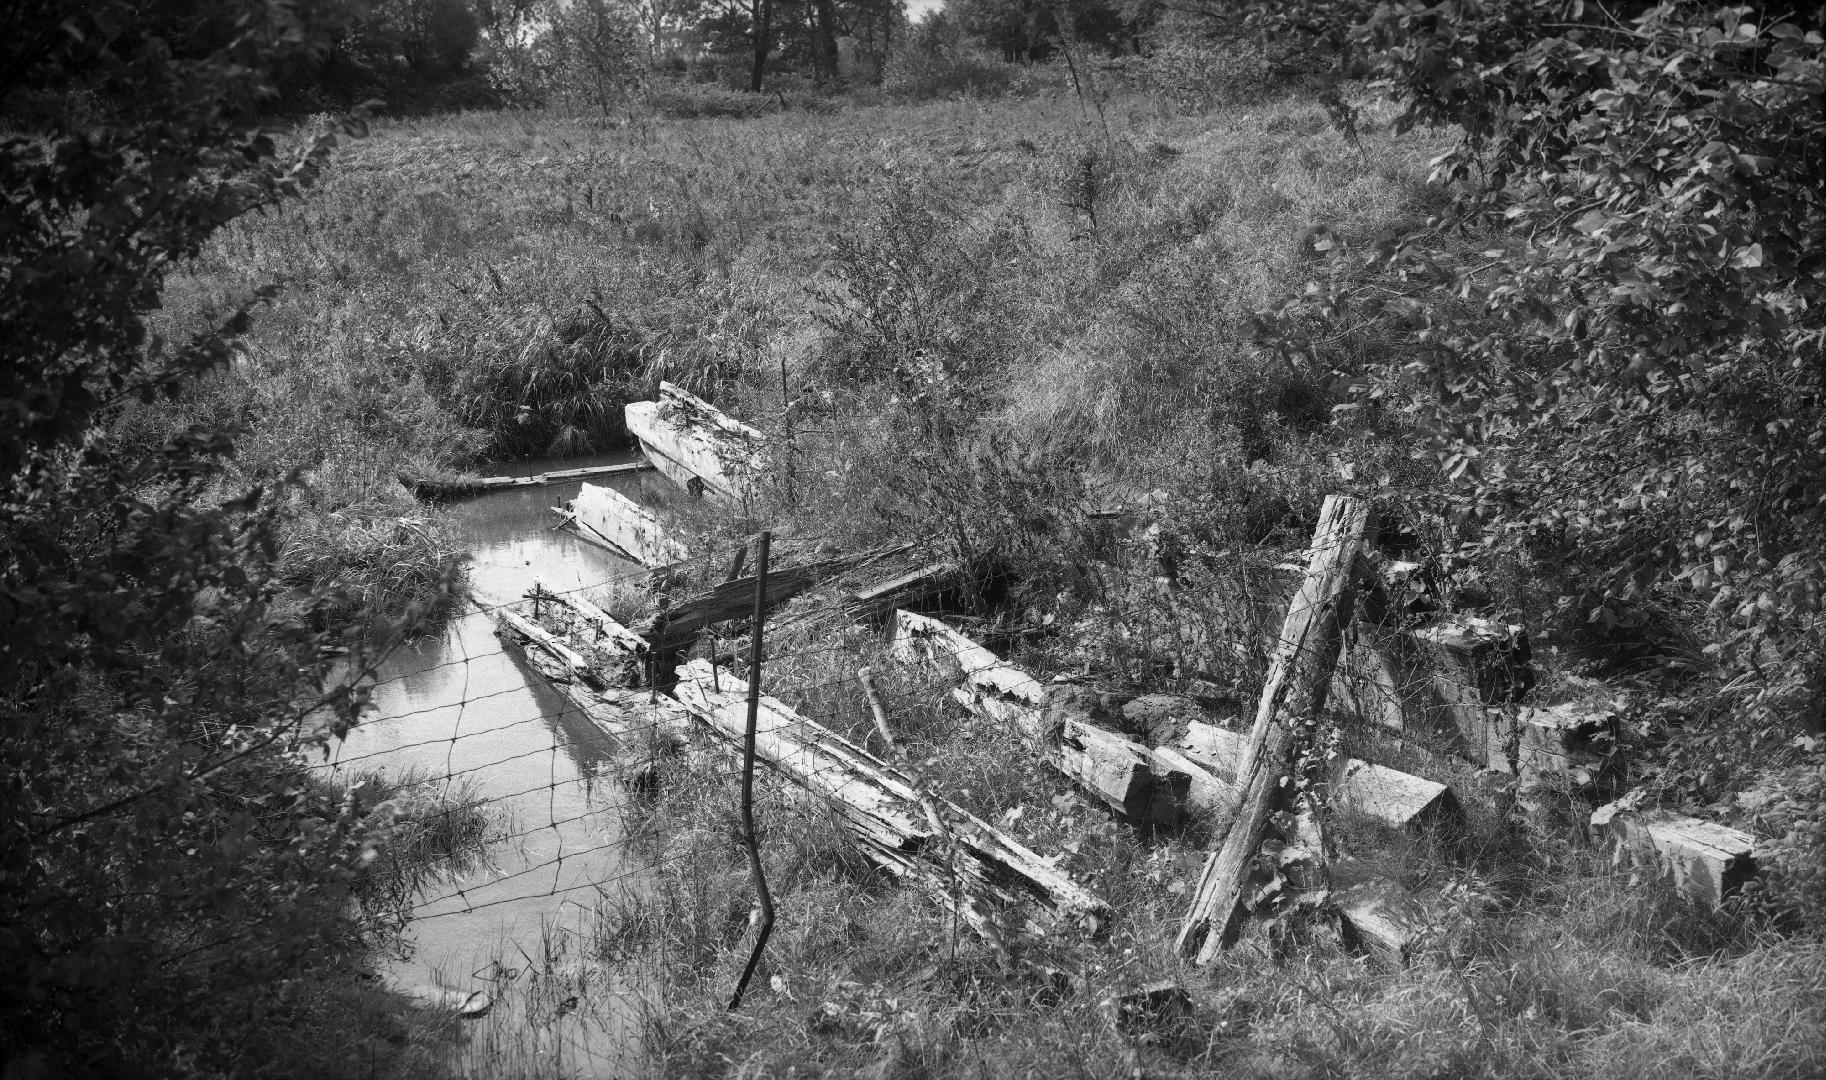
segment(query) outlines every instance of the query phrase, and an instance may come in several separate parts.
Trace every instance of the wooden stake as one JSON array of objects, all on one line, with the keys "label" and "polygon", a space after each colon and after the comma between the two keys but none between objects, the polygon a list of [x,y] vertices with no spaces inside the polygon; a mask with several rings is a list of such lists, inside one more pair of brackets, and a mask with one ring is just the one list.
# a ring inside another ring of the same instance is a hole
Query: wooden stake
[{"label": "wooden stake", "polygon": [[1178,949],[1204,966],[1212,962],[1231,938],[1242,894],[1272,811],[1291,793],[1294,763],[1310,740],[1309,724],[1318,721],[1352,604],[1351,580],[1367,526],[1368,508],[1361,500],[1331,495],[1324,503],[1302,585],[1289,606],[1238,775],[1243,794],[1237,817],[1220,848],[1209,855],[1177,942]]}]

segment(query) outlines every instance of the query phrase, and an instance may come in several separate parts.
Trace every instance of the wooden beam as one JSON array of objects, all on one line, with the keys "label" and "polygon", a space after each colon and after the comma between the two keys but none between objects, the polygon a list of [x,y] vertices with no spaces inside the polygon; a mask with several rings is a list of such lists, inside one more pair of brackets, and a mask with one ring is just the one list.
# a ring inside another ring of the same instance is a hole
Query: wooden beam
[{"label": "wooden beam", "polygon": [[1032,741],[1050,744],[1053,734],[1046,718],[1047,690],[1037,679],[1003,662],[993,652],[938,620],[904,610],[896,612],[890,630],[889,653],[901,662],[916,666],[927,666],[949,675],[962,683],[952,694],[965,708],[996,723],[1012,726]]},{"label": "wooden beam", "polygon": [[[708,590],[670,605],[663,615],[654,615],[630,628],[656,647],[669,647],[690,639],[704,629],[714,624],[747,617],[752,611],[756,580],[751,575],[718,584]],[[907,544],[861,552],[855,555],[786,567],[770,568],[766,583],[765,603],[768,611],[827,580],[869,564],[911,550],[913,545]]]},{"label": "wooden beam", "polygon": [[1076,720],[1065,721],[1059,746],[1054,752],[1054,763],[1063,773],[1106,802],[1127,821],[1145,832],[1158,828],[1175,829],[1180,824],[1192,782],[1191,774],[1166,767],[1149,749],[1122,736]]},{"label": "wooden beam", "polygon": [[[787,778],[827,801],[864,852],[880,866],[916,884],[942,904],[954,880],[970,894],[1006,906],[1029,900],[1053,917],[1094,934],[1104,933],[1114,915],[1108,906],[1011,837],[949,801],[927,794],[950,828],[941,831],[928,820],[913,781],[895,767],[772,698],[762,696],[756,720],[756,755]],[[709,662],[695,659],[680,667],[677,698],[702,726],[731,745],[740,746],[746,729],[745,695],[738,677],[724,673],[719,692]],[[947,844],[943,832],[951,833],[951,858],[938,857]]]},{"label": "wooden beam", "polygon": [[1413,896],[1398,883],[1385,879],[1372,879],[1343,887],[1335,894],[1345,941],[1363,951],[1382,956],[1398,967],[1408,962],[1426,924],[1424,913]]},{"label": "wooden beam", "polygon": [[636,644],[644,651],[645,643],[623,630],[616,635],[613,621],[585,601],[542,594],[540,602],[566,607],[588,619],[594,611],[611,626],[604,629],[603,646],[581,642],[576,634],[561,637],[508,609],[497,610],[497,633],[522,647],[524,657],[571,705],[617,745],[612,759],[622,778],[632,786],[650,783],[660,759],[681,749],[687,743],[688,714],[673,700],[630,688],[638,684],[644,667],[636,656],[623,652],[623,664],[604,663],[605,655],[612,657],[616,650]]},{"label": "wooden beam", "polygon": [[585,658],[549,632],[507,608],[501,608],[496,613],[498,634],[527,648],[527,654],[547,677],[556,682],[580,681],[592,685],[601,685],[600,678]]},{"label": "wooden beam", "polygon": [[1532,803],[1541,793],[1552,792],[1586,798],[1588,805],[1616,796],[1628,782],[1620,749],[1618,707],[1611,701],[1569,701],[1548,707],[1521,707],[1516,722],[1519,728],[1519,778],[1523,799]]},{"label": "wooden beam", "polygon": [[1410,634],[1432,672],[1431,684],[1433,720],[1427,725],[1451,742],[1466,759],[1490,770],[1512,771],[1511,755],[1518,735],[1507,707],[1520,702],[1534,682],[1528,639],[1522,627],[1471,615],[1454,615]]},{"label": "wooden beam", "polygon": [[589,537],[605,543],[635,562],[649,568],[658,568],[686,561],[690,556],[689,548],[667,535],[665,526],[653,511],[636,503],[612,488],[584,483],[575,498],[566,504],[563,513],[568,514],[567,522]]},{"label": "wooden beam", "polygon": [[896,609],[924,606],[945,595],[961,592],[965,583],[961,568],[954,562],[946,560],[927,565],[852,593],[845,604],[845,614],[855,621],[878,624],[889,618]]},{"label": "wooden beam", "polygon": [[648,684],[650,647],[646,640],[629,630],[595,605],[580,597],[549,593],[536,589],[527,595],[538,605],[548,605],[569,612],[572,625],[567,628],[567,645],[589,664],[601,685],[632,689]]},{"label": "wooden beam", "polygon": [[1755,837],[1743,831],[1660,809],[1643,809],[1638,806],[1639,797],[1631,795],[1596,810],[1590,819],[1595,838],[1613,848],[1619,861],[1654,868],[1684,894],[1701,903],[1717,908],[1755,873]]},{"label": "wooden beam", "polygon": [[1308,727],[1319,719],[1353,600],[1352,578],[1368,525],[1368,506],[1357,499],[1332,495],[1325,500],[1301,586],[1289,606],[1237,778],[1243,792],[1237,817],[1220,847],[1209,855],[1176,945],[1202,965],[1210,964],[1228,944],[1246,883],[1271,814],[1287,795],[1286,781],[1309,738]]},{"label": "wooden beam", "polygon": [[401,478],[401,482],[416,494],[423,496],[450,497],[501,489],[552,485],[582,479],[626,474],[654,469],[654,465],[645,459],[626,463],[557,470],[526,476],[462,476],[448,480]]},{"label": "wooden beam", "polygon": [[[1366,818],[1388,828],[1415,830],[1460,820],[1463,812],[1449,786],[1387,767],[1353,758],[1344,760],[1331,778],[1329,800],[1335,810]],[[1224,789],[1217,804],[1234,806],[1241,794],[1237,779],[1248,745],[1248,736],[1214,725],[1193,721],[1178,746],[1189,759],[1203,767]]]},{"label": "wooden beam", "polygon": [[757,430],[732,419],[707,402],[668,382],[661,382],[658,401],[628,403],[624,411],[627,426],[657,468],[694,496],[703,495],[738,501],[749,496],[763,468],[765,437]]},{"label": "wooden beam", "polygon": [[1045,760],[1138,829],[1175,828],[1182,822],[1187,801],[1200,778],[1162,758],[1148,747],[1092,723],[1089,712],[1066,698],[1067,687],[1050,688],[941,621],[903,610],[895,612],[888,652],[901,662],[942,672],[960,683],[952,692],[954,699],[972,713],[992,723],[1019,731]]}]

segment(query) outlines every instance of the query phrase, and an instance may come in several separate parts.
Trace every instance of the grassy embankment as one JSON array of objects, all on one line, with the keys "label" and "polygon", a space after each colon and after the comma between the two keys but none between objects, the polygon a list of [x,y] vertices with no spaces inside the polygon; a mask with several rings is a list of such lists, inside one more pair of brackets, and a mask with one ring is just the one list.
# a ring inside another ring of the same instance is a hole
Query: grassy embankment
[{"label": "grassy embankment", "polygon": [[[1192,675],[1179,625],[1222,625],[1199,588],[1232,583],[1244,550],[1297,548],[1320,498],[1350,472],[1396,489],[1427,483],[1396,433],[1330,423],[1328,375],[1259,358],[1249,319],[1318,267],[1315,225],[1369,239],[1425,217],[1434,197],[1421,182],[1438,137],[1393,135],[1377,105],[1358,145],[1333,132],[1319,107],[1299,100],[1193,117],[1120,96],[1090,120],[1075,99],[1047,97],[609,127],[537,115],[477,115],[381,126],[305,204],[234,228],[172,292],[174,310],[205,314],[282,267],[290,285],[248,341],[247,361],[187,405],[246,419],[241,465],[252,475],[313,470],[295,535],[301,574],[349,574],[375,585],[436,547],[434,520],[398,482],[441,477],[487,457],[595,449],[619,437],[619,404],[671,378],[778,432],[792,398],[796,490],[771,513],[786,528],[865,539],[935,531],[975,559],[1019,568],[1018,605],[1073,629],[1022,657],[1038,671],[1074,670],[1118,689],[1177,689]],[[1352,829],[1344,846],[1436,895],[1437,933],[1408,969],[1379,971],[1322,939],[1242,949],[1213,974],[1182,970],[1168,948],[1197,859],[1195,837],[1146,845],[1121,832],[1001,735],[969,725],[909,682],[890,693],[896,723],[935,788],[1051,855],[1122,913],[1111,943],[1050,946],[1045,958],[1081,974],[1075,994],[1057,1003],[847,854],[828,821],[769,784],[761,811],[782,918],[760,984],[741,1015],[720,1011],[745,954],[746,869],[723,832],[733,794],[688,780],[728,769],[687,758],[644,831],[659,875],[648,905],[604,914],[604,952],[658,962],[663,998],[651,1045],[668,1071],[778,1074],[879,1065],[882,1075],[1160,1072],[1302,1075],[1806,1075],[1819,1068],[1826,956],[1818,946],[1756,942],[1617,878],[1552,825],[1523,830],[1481,816],[1456,856]],[[1170,559],[1123,556],[1129,576],[1097,579],[1079,572],[1095,540],[1075,524],[1084,505],[1137,504],[1152,491],[1164,532],[1193,544],[1175,594],[1150,585]],[[836,724],[867,717],[854,692],[818,687],[875,655],[866,639],[824,636],[821,660],[777,667],[772,690]],[[1098,1012],[1105,995],[1159,974],[1182,978],[1196,1001],[1191,1022],[1144,1045]],[[1212,662],[1200,674],[1227,676],[1245,697],[1256,661]],[[1399,333],[1366,327],[1352,341],[1367,357],[1389,349]]]}]

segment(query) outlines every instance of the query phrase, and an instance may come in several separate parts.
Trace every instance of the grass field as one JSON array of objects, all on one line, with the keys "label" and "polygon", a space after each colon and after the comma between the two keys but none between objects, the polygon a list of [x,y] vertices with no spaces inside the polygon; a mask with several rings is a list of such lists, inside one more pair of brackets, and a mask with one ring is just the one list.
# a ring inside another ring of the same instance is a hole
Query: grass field
[{"label": "grass field", "polygon": [[[1333,374],[1262,357],[1252,316],[1324,268],[1328,235],[1370,240],[1423,220],[1441,198],[1423,180],[1444,135],[1392,133],[1388,105],[1365,98],[1359,137],[1340,135],[1317,104],[1298,98],[1193,115],[1123,91],[1089,103],[1067,94],[798,111],[747,119],[590,121],[535,113],[472,114],[379,124],[302,204],[231,227],[172,283],[165,317],[176,331],[220,316],[258,285],[283,282],[234,366],[183,400],[125,419],[148,434],[203,416],[245,423],[238,467],[253,478],[304,472],[290,531],[297,579],[343,582],[365,600],[399,603],[426,589],[447,552],[436,515],[409,488],[494,459],[602,450],[622,440],[621,405],[674,380],[791,443],[795,485],[771,492],[767,515],[787,529],[871,539],[917,531],[944,534],[968,554],[1020,568],[1019,604],[1136,625],[1165,617],[1146,590],[1088,585],[1075,571],[1088,540],[1060,523],[1071,509],[1152,500],[1175,530],[1210,544],[1292,546],[1343,468],[1399,486],[1419,468],[1390,431],[1332,423]],[[898,711],[922,716],[909,744],[945,792],[1062,863],[1127,914],[1111,943],[1071,945],[1052,959],[1082,974],[1072,996],[1056,1001],[860,865],[817,815],[793,817],[789,792],[763,793],[783,925],[750,1006],[733,1016],[721,1008],[747,950],[724,907],[745,893],[745,865],[734,847],[656,882],[659,903],[612,933],[652,948],[664,987],[651,1046],[666,1075],[1084,1076],[1807,1077],[1826,1071],[1826,949],[1760,938],[1692,913],[1604,866],[1563,831],[1519,834],[1490,825],[1466,861],[1365,834],[1360,851],[1442,896],[1435,935],[1407,969],[1382,969],[1319,938],[1246,947],[1212,974],[1182,970],[1169,948],[1197,848],[1136,842],[1031,764],[1024,749],[903,694]],[[1142,977],[1176,976],[1194,992],[1191,1019],[1145,1038],[1113,1023],[1101,1002]],[[732,794],[667,786],[651,853],[658,864],[727,822]],[[1162,689],[1173,667],[1113,638],[1026,658],[1042,668],[1077,663],[1132,690]],[[1364,357],[1387,355],[1399,338],[1371,325],[1345,342]]]},{"label": "grass field", "polygon": [[1185,426],[1268,445],[1262,426],[1280,416],[1311,426],[1315,398],[1302,373],[1253,371],[1245,317],[1301,273],[1302,237],[1321,224],[1375,231],[1414,211],[1427,140],[1387,138],[1360,153],[1332,132],[1317,107],[1292,101],[1236,117],[1174,117],[1140,99],[1109,101],[1098,123],[1069,95],[717,120],[598,122],[512,112],[390,123],[346,149],[328,181],[304,203],[234,225],[173,283],[167,306],[174,329],[220,316],[252,289],[277,279],[283,290],[247,340],[244,362],[186,402],[189,413],[245,421],[241,468],[256,478],[306,468],[312,480],[302,521],[333,514],[360,527],[313,534],[307,573],[429,557],[436,543],[396,521],[421,517],[397,482],[436,477],[486,459],[589,451],[621,440],[620,404],[672,378],[765,425],[781,420],[781,375],[801,411],[916,367],[913,354],[945,358],[940,372],[1027,449],[1109,464],[1183,441]]}]

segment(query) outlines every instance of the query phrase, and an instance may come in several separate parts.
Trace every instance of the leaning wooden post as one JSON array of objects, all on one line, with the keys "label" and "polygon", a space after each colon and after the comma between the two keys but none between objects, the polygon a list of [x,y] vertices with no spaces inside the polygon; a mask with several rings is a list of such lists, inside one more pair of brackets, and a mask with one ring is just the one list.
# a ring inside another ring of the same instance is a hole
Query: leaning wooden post
[{"label": "leaning wooden post", "polygon": [[1325,501],[1302,584],[1289,606],[1237,777],[1242,794],[1237,816],[1221,847],[1209,855],[1177,941],[1179,951],[1207,965],[1226,947],[1249,874],[1271,813],[1292,786],[1285,784],[1309,734],[1308,721],[1318,718],[1350,614],[1352,577],[1367,525],[1368,507],[1358,499],[1332,495]]}]

